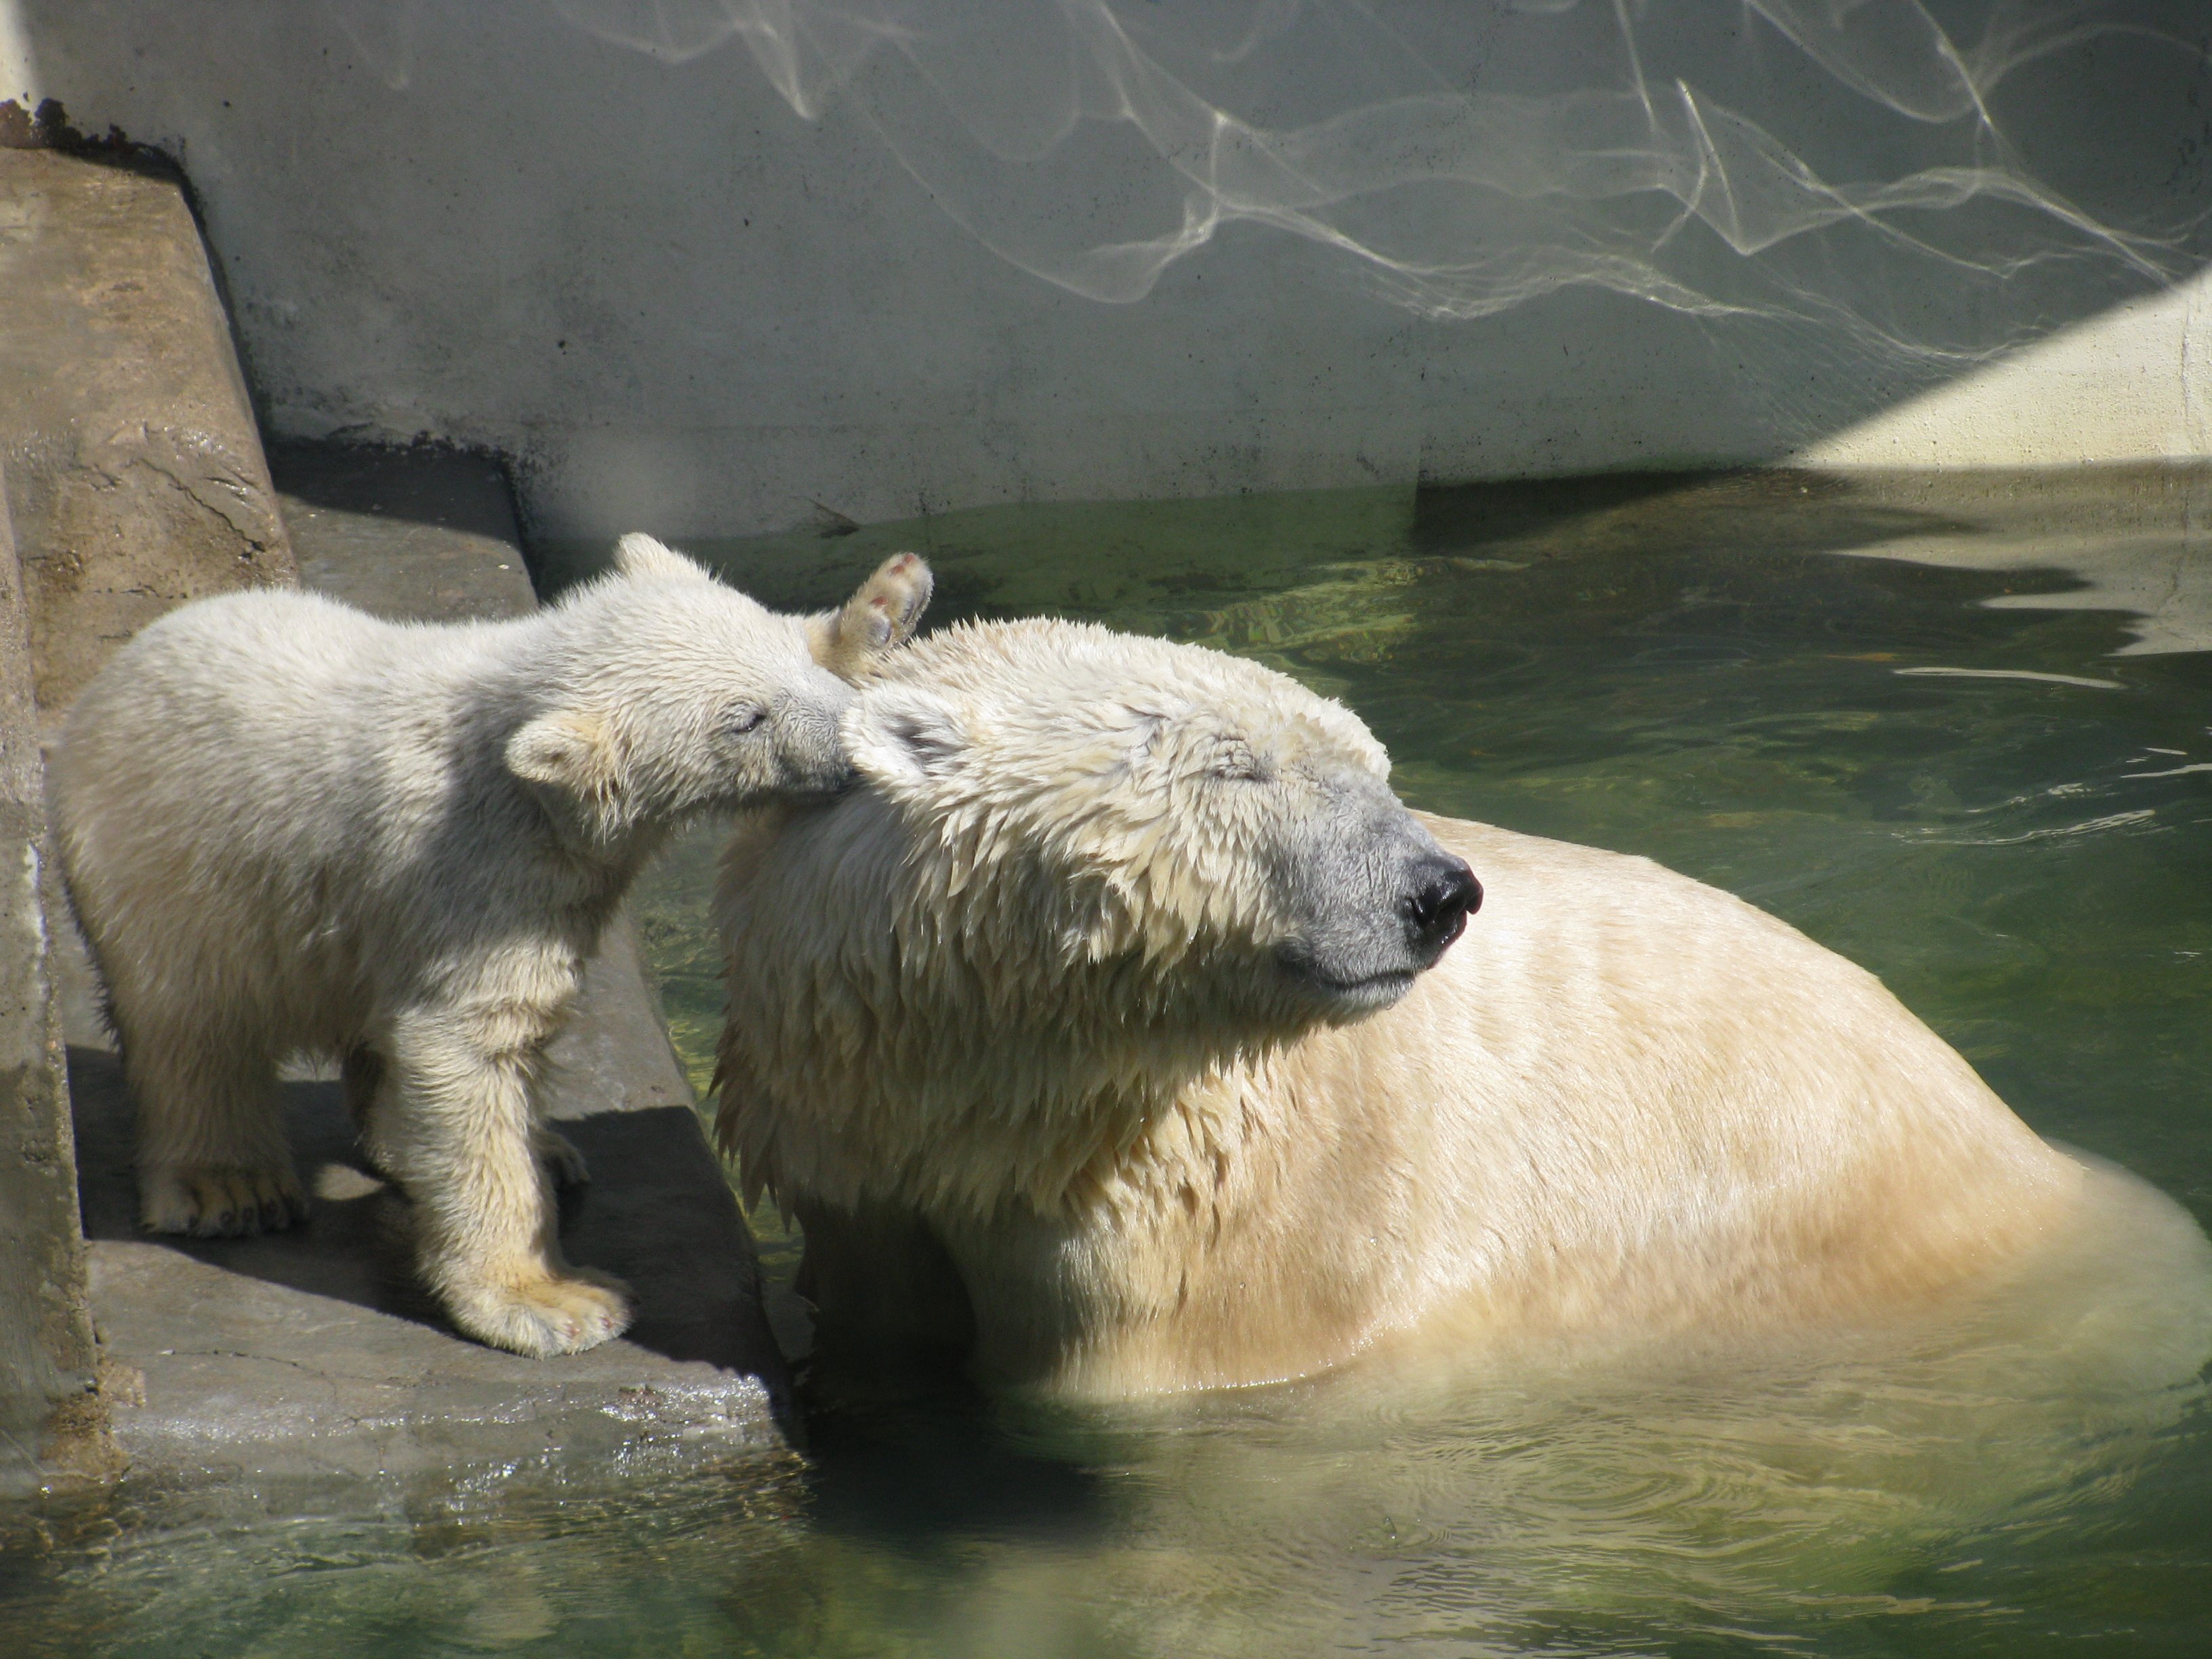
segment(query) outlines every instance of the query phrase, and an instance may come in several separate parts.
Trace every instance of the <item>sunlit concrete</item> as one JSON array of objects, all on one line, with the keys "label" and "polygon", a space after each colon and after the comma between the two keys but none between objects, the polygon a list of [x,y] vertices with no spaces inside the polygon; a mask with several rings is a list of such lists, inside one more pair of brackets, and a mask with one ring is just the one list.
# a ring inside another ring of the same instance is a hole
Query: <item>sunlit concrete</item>
[{"label": "sunlit concrete", "polygon": [[1831,467],[1927,467],[1966,469],[2183,460],[2212,456],[2212,272],[2172,289],[2129,301],[1808,447],[1796,458],[1802,465]]}]

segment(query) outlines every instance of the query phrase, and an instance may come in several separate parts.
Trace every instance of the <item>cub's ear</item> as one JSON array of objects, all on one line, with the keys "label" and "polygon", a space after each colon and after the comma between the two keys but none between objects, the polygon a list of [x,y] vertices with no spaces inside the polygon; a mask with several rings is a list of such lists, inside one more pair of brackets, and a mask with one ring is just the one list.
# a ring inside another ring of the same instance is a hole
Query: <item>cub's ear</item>
[{"label": "cub's ear", "polygon": [[808,620],[809,644],[818,663],[842,678],[861,684],[873,676],[884,657],[910,639],[933,591],[933,576],[927,562],[913,552],[902,552],[886,560],[838,611]]},{"label": "cub's ear", "polygon": [[633,532],[621,538],[616,546],[614,567],[623,576],[634,580],[669,579],[713,580],[709,573],[698,564],[648,535]]},{"label": "cub's ear", "polygon": [[613,734],[601,716],[582,710],[562,709],[536,718],[514,731],[505,747],[505,762],[511,773],[523,782],[555,793],[587,812],[600,815],[613,808],[623,793],[623,769]]},{"label": "cub's ear", "polygon": [[842,731],[848,754],[861,776],[895,795],[950,776],[959,769],[971,741],[965,720],[957,707],[935,693],[914,686],[892,684],[874,686],[858,697],[843,718]]}]

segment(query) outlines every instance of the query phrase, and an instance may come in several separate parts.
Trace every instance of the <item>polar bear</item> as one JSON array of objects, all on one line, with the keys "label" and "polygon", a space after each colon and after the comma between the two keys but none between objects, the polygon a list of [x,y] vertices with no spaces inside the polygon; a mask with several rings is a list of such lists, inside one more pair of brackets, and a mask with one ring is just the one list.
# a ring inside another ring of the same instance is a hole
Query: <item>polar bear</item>
[{"label": "polar bear", "polygon": [[1464,1345],[1808,1329],[1928,1307],[2003,1273],[2084,1222],[2092,1193],[2119,1190],[2201,1270],[2203,1241],[2177,1206],[2047,1146],[1872,975],[1746,903],[1643,860],[1409,811],[1389,793],[1385,754],[1353,715],[1275,672],[1209,650],[1041,620],[953,628],[911,646],[845,718],[848,745],[868,787],[830,804],[747,814],[725,856],[714,908],[729,966],[718,1132],[744,1174],[804,1223],[804,1277],[825,1345],[950,1347],[987,1379],[1110,1397],[1291,1378],[1419,1335]]},{"label": "polar bear", "polygon": [[537,1357],[583,1350],[623,1330],[629,1313],[620,1286],[562,1264],[543,1158],[580,1177],[577,1155],[538,1121],[538,1070],[606,921],[649,853],[687,816],[779,797],[830,796],[852,781],[837,724],[853,693],[821,663],[859,679],[911,629],[930,578],[912,554],[887,562],[842,611],[807,618],[775,616],[647,536],[621,542],[613,573],[523,618],[457,625],[391,623],[307,592],[265,590],[209,599],[173,611],[118,651],[75,703],[50,766],[52,799],[70,898],[101,975],[137,1109],[142,1219],[149,1230],[216,1237],[286,1226],[305,1212],[273,1090],[279,1062],[301,1052],[339,1059],[369,1155],[411,1199],[418,1266],[459,1329],[486,1342]]}]

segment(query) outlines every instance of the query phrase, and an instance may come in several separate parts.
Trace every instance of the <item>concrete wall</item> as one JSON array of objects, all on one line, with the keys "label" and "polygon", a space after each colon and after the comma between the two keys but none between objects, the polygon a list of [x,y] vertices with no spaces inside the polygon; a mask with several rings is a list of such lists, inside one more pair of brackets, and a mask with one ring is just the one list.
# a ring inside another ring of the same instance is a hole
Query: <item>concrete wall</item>
[{"label": "concrete wall", "polygon": [[[1936,3],[1387,0],[1377,8],[951,0],[0,0],[0,70],[89,131],[113,124],[179,156],[197,188],[266,419],[283,434],[457,438],[520,457],[528,509],[544,531],[742,532],[799,522],[816,499],[861,520],[1026,497],[1100,497],[1758,461],[1806,451],[2035,343],[2187,281],[2212,251],[2212,20],[2197,0],[1936,0]],[[2203,360],[2123,335],[2083,356],[2156,386],[2160,408],[2202,396]],[[2124,413],[2110,441],[2051,443],[2029,422],[1976,458],[2031,462],[2174,450]],[[1913,438],[1911,455],[1942,462],[1954,451]]]},{"label": "concrete wall", "polygon": [[96,1359],[86,1297],[85,1244],[80,1230],[74,1149],[41,882],[47,843],[27,613],[3,477],[0,477],[0,1497],[17,1496],[43,1483],[56,1452],[58,1409],[89,1396]]}]

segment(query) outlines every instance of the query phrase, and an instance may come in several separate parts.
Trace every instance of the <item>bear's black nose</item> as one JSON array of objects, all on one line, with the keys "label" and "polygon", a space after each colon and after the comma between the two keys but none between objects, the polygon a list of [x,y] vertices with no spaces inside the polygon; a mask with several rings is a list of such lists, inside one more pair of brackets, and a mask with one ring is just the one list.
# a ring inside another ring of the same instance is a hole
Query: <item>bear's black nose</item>
[{"label": "bear's black nose", "polygon": [[1483,890],[1469,867],[1459,859],[1441,856],[1424,860],[1414,871],[1414,890],[1401,901],[1401,911],[1415,943],[1438,955],[1461,935],[1468,917],[1481,906]]}]

